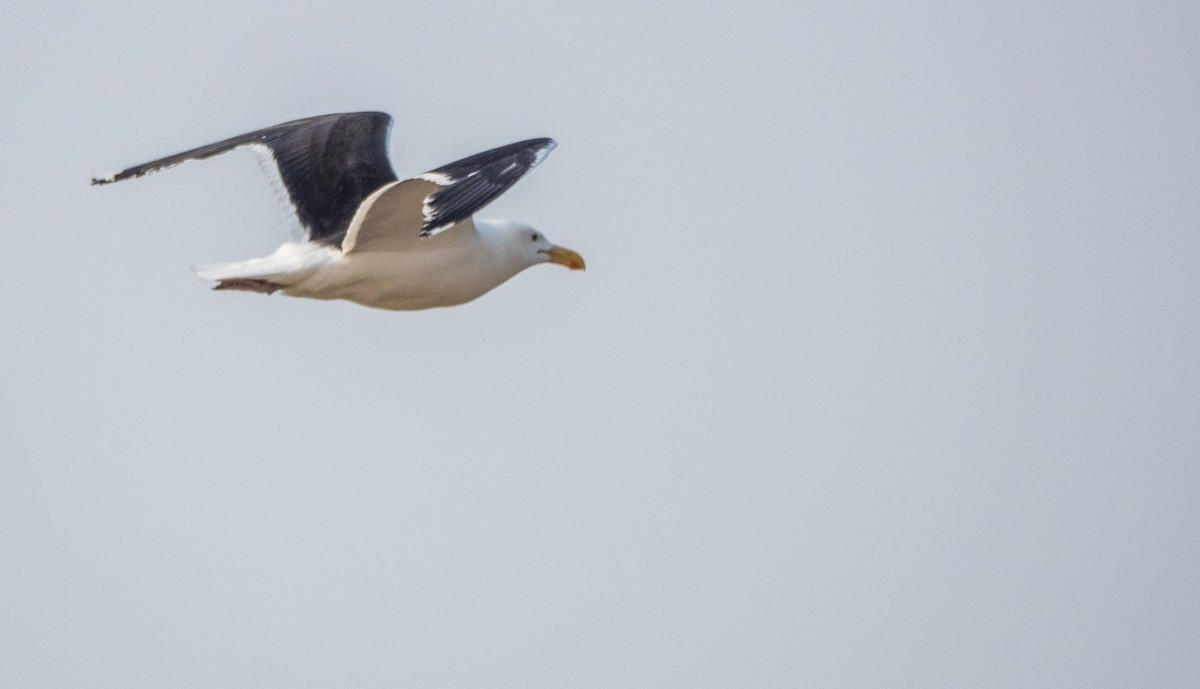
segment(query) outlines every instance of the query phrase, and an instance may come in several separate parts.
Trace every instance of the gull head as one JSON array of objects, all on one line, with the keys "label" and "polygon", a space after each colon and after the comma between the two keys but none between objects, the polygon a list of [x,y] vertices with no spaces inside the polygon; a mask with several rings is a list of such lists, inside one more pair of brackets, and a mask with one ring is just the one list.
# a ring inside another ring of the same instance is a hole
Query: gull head
[{"label": "gull head", "polygon": [[541,263],[552,263],[564,266],[572,270],[585,270],[585,263],[582,257],[575,251],[556,245],[547,238],[544,233],[526,224],[507,221],[491,221],[490,223],[502,238],[507,251],[514,252],[526,265],[535,265]]}]

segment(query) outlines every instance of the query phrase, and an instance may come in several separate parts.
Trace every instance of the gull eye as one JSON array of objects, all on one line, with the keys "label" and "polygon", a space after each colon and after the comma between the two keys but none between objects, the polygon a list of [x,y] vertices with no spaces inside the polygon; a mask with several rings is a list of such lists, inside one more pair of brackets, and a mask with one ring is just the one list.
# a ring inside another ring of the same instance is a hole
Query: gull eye
[{"label": "gull eye", "polygon": [[533,233],[531,237],[531,240],[535,242],[539,240],[539,234],[537,233]]}]

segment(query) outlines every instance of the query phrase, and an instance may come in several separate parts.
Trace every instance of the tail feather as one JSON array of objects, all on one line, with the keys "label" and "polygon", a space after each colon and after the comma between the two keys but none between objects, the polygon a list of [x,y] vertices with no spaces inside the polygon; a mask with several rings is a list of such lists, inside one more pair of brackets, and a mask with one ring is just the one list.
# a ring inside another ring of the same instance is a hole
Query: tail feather
[{"label": "tail feather", "polygon": [[[268,281],[277,287],[291,284],[297,275],[335,259],[341,253],[326,246],[309,243],[294,244],[288,243],[269,256],[236,262],[216,264],[197,265],[192,268],[197,276],[203,279],[221,282],[226,281],[233,283],[240,281]],[[237,289],[237,287],[225,287],[222,289]]]},{"label": "tail feather", "polygon": [[272,266],[269,261],[270,257],[265,257],[244,261],[214,264],[208,264],[193,266],[194,273],[202,279],[215,281],[239,279],[260,279],[277,276],[281,273],[278,266]]},{"label": "tail feather", "polygon": [[262,293],[270,295],[282,288],[282,286],[265,280],[249,279],[228,279],[221,280],[212,288],[215,290],[229,290],[246,291]]}]

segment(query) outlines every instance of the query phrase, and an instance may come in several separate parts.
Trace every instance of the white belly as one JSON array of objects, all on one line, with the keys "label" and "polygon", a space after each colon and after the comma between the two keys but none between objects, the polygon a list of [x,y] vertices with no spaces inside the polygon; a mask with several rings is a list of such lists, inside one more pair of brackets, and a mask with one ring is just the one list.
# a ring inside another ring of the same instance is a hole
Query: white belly
[{"label": "white belly", "polygon": [[344,255],[302,273],[288,276],[283,292],[290,296],[320,299],[343,299],[372,307],[393,310],[414,310],[458,305],[475,299],[506,281],[518,272],[495,260],[486,250],[462,251],[456,249],[410,252],[356,252]]}]

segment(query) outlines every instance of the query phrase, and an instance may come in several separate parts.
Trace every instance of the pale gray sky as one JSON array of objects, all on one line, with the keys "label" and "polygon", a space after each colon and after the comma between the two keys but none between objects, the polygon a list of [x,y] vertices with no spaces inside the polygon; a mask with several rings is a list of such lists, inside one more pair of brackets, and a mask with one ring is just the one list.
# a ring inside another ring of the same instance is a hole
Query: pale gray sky
[{"label": "pale gray sky", "polygon": [[[591,687],[1192,687],[1200,673],[1200,467],[1200,283],[1200,12],[1194,3],[542,3],[16,3],[0,23],[1,191],[8,248],[0,258],[0,686],[16,688]],[[531,223],[587,257],[587,274],[539,266],[464,308],[391,314],[347,304],[209,291],[188,266],[265,254],[288,237],[289,222],[248,152],[105,188],[88,187],[89,176],[290,118],[362,108],[393,113],[392,160],[402,176],[523,137],[556,136],[560,149],[485,213]]]}]

